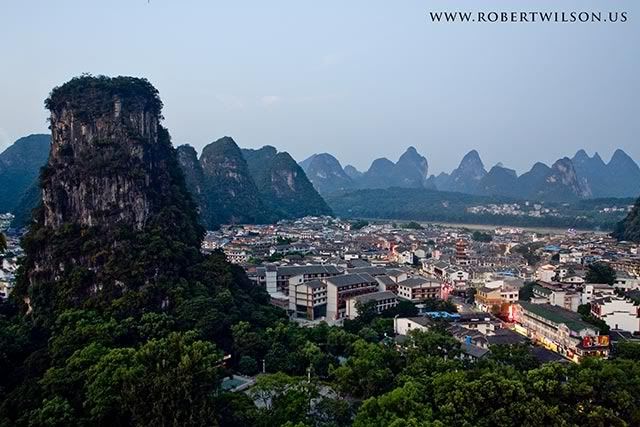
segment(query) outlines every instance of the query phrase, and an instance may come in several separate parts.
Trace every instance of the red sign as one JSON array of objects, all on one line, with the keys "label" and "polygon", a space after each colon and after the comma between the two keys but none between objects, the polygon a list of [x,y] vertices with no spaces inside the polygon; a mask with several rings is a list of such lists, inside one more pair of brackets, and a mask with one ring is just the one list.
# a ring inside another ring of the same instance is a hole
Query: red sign
[{"label": "red sign", "polygon": [[605,335],[601,335],[599,336],[591,336],[583,337],[582,341],[582,345],[584,348],[597,347],[609,347],[609,337]]}]

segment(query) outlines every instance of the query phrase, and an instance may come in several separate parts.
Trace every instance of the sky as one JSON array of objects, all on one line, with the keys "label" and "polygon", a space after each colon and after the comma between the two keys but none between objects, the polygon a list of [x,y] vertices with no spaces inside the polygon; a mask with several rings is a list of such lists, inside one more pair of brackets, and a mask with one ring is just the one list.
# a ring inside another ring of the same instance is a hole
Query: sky
[{"label": "sky", "polygon": [[[147,77],[159,90],[164,103],[165,122],[176,146],[187,142],[199,149],[222,136],[232,136],[241,147],[257,148],[269,144],[301,161],[313,153],[330,152],[342,162],[365,170],[376,157],[387,157],[395,161],[410,144],[429,159],[430,173],[453,170],[467,151],[477,148],[488,169],[498,161],[523,173],[537,160],[549,163],[583,148],[608,160],[617,147],[640,161],[640,2],[636,0],[422,0],[276,0],[268,1],[170,0],[0,0],[0,150],[21,136],[48,131],[43,101],[52,88],[82,73]],[[457,11],[627,11],[627,23],[432,23],[428,12]]]}]

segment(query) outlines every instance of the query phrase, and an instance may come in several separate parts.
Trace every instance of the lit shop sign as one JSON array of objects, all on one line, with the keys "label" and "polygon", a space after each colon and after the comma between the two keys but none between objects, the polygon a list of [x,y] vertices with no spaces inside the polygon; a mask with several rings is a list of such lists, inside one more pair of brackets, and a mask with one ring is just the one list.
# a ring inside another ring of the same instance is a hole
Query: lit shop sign
[{"label": "lit shop sign", "polygon": [[609,347],[609,336],[602,335],[600,336],[587,336],[582,339],[582,345],[584,348],[597,347]]}]

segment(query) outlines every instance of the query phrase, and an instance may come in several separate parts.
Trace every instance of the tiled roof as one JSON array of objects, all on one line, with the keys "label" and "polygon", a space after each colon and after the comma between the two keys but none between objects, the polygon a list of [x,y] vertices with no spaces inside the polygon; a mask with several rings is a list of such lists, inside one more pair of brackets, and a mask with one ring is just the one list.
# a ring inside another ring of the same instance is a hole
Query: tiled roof
[{"label": "tiled roof", "polygon": [[364,283],[377,283],[374,277],[369,274],[364,273],[360,274],[350,274],[334,276],[326,279],[327,282],[332,284],[338,288],[353,285]]},{"label": "tiled roof", "polygon": [[523,309],[547,320],[555,324],[564,324],[576,333],[584,329],[590,329],[598,331],[600,330],[595,326],[583,321],[579,314],[560,307],[547,304],[535,304],[523,301],[518,302]]}]

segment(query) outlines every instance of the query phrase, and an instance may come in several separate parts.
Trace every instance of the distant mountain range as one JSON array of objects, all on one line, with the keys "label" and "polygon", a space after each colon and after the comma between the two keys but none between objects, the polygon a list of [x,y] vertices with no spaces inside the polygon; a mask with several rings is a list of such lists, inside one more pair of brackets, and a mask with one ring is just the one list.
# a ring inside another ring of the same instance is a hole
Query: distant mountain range
[{"label": "distant mountain range", "polygon": [[268,223],[283,219],[297,218],[312,215],[332,215],[331,210],[307,178],[303,170],[287,152],[280,152],[270,145],[257,150],[240,149],[232,138],[225,137],[205,146],[199,159],[194,148],[188,145],[177,147],[179,162],[184,172],[187,187],[199,205],[201,219],[208,228],[215,228],[222,224],[239,223]]},{"label": "distant mountain range", "polygon": [[327,194],[340,191],[357,189],[422,188],[475,195],[500,196],[543,201],[569,201],[581,199],[614,197],[618,198],[635,197],[640,194],[640,167],[623,150],[617,149],[608,164],[596,153],[591,157],[583,150],[579,150],[572,158],[566,157],[560,159],[550,166],[540,162],[535,163],[529,171],[519,176],[514,170],[498,164],[487,171],[477,151],[473,150],[465,155],[457,168],[449,174],[428,175],[428,160],[413,147],[409,147],[396,163],[384,158],[375,159],[367,171],[361,172],[349,165],[343,168],[335,157],[327,153],[313,155],[300,164],[313,184],[320,193]]},{"label": "distant mountain range", "polygon": [[[222,224],[239,223],[268,223],[283,219],[299,218],[309,215],[331,215],[332,211],[314,188],[303,170],[288,153],[277,151],[274,147],[266,146],[258,150],[241,150],[231,137],[224,137],[206,146],[199,157],[195,149],[187,144],[176,148],[178,161],[184,173],[186,185],[198,205],[201,220],[208,228],[215,228]],[[32,210],[40,203],[41,195],[38,185],[39,169],[46,164],[52,139],[49,135],[32,135],[20,139],[0,154],[0,212],[11,212],[17,217],[13,225],[20,228],[30,220]]]},{"label": "distant mountain range", "polygon": [[[268,146],[258,149],[240,149],[231,137],[224,137],[206,146],[199,157],[194,147],[184,145],[177,148],[178,161],[184,173],[187,186],[198,205],[202,222],[210,228],[229,223],[267,223],[287,218],[331,214],[332,210],[321,196],[360,190],[397,188],[434,190],[481,196],[500,196],[514,199],[559,202],[612,197],[618,198],[637,197],[640,193],[640,167],[623,151],[617,149],[607,164],[596,152],[592,157],[580,149],[572,158],[564,157],[549,166],[538,161],[529,171],[521,175],[499,163],[487,171],[477,151],[473,150],[465,155],[458,166],[450,174],[429,175],[429,162],[413,147],[409,147],[396,162],[383,158],[375,159],[367,171],[362,172],[350,165],[343,167],[335,157],[328,153],[316,154],[297,164],[289,154]],[[39,170],[47,162],[51,141],[49,135],[31,135],[20,139],[0,154],[0,212],[11,212],[16,215],[15,226],[25,225],[41,198],[37,183]]]},{"label": "distant mountain range", "polygon": [[187,144],[177,148],[179,162],[184,172],[187,187],[198,203],[202,221],[209,228],[215,228],[222,224],[245,223],[268,223],[283,219],[290,219],[313,215],[331,215],[332,211],[314,188],[302,169],[287,152],[278,152],[275,147],[265,146],[260,149],[240,149],[231,137],[225,137],[205,146],[199,159],[195,149]]}]

